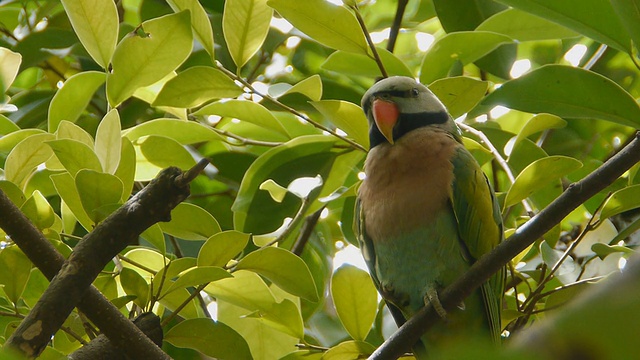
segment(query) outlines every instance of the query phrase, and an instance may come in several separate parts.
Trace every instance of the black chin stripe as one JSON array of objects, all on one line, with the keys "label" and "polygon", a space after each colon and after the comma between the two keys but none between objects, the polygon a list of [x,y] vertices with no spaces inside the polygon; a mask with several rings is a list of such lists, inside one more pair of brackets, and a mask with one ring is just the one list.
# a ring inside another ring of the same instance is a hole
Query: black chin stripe
[{"label": "black chin stripe", "polygon": [[448,113],[444,112],[436,112],[434,113],[424,112],[422,113],[415,113],[407,114],[405,113],[401,114],[396,125],[393,130],[393,136],[395,141],[396,141],[406,134],[413,130],[426,126],[446,123],[449,119]]}]

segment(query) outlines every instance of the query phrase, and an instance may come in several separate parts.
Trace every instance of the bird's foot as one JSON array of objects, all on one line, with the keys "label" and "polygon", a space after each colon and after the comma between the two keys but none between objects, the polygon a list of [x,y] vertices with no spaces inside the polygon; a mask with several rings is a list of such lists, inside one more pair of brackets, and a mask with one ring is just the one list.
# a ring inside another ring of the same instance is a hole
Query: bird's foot
[{"label": "bird's foot", "polygon": [[424,300],[425,304],[431,304],[437,313],[442,319],[446,320],[447,316],[447,312],[442,305],[439,299],[437,291],[435,288],[428,288]]}]

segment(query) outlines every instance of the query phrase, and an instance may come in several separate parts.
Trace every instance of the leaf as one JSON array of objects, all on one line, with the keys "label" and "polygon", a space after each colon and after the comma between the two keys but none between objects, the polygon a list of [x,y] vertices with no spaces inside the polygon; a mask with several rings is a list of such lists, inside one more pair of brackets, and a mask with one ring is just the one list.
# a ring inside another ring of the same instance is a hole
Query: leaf
[{"label": "leaf", "polygon": [[263,44],[268,32],[271,19],[273,15],[273,10],[267,6],[266,0],[227,0],[224,5],[224,9],[222,21],[222,26],[225,40],[227,44],[229,52],[236,66],[240,68],[252,57]]},{"label": "leaf", "polygon": [[213,33],[208,15],[201,4],[196,0],[168,0],[167,2],[176,13],[186,10],[189,10],[191,14],[191,25],[197,39],[206,51],[210,54],[211,58],[214,58],[214,44]]},{"label": "leaf", "polygon": [[497,105],[502,105],[512,109],[533,113],[550,113],[562,117],[588,119],[592,118],[601,119],[636,128],[640,126],[640,107],[633,97],[613,81],[601,75],[584,69],[558,65],[547,65],[528,73],[519,78],[506,82],[483,100],[480,105],[485,108],[490,108]]},{"label": "leaf", "polygon": [[161,254],[166,255],[166,249],[165,238],[161,228],[158,223],[156,223],[145,230],[140,236],[141,237],[148,242],[153,246],[160,251]]},{"label": "leaf", "polygon": [[51,175],[51,179],[58,194],[81,225],[87,230],[92,230],[94,223],[84,210],[80,196],[76,187],[74,178],[67,172]]},{"label": "leaf", "polygon": [[359,106],[349,102],[340,100],[323,100],[310,102],[320,113],[331,121],[335,125],[358,143],[367,149],[369,148],[369,135],[368,122],[362,110]]},{"label": "leaf", "polygon": [[618,245],[610,245],[602,243],[596,243],[592,245],[591,250],[596,254],[597,254],[600,259],[604,259],[609,255],[613,253],[633,254],[636,252],[629,247]]},{"label": "leaf", "polygon": [[39,190],[33,192],[32,196],[23,203],[20,209],[39,230],[49,229],[55,223],[55,212],[49,203]]},{"label": "leaf", "polygon": [[378,303],[377,292],[368,273],[353,266],[349,265],[343,265],[334,272],[331,281],[331,294],[339,319],[351,337],[356,340],[364,341],[372,327],[376,316]]},{"label": "leaf", "polygon": [[16,306],[18,305],[29,279],[32,265],[30,261],[24,253],[16,246],[6,246],[0,253],[0,268],[4,270],[0,272],[0,284],[2,287],[3,292],[10,301]]},{"label": "leaf", "polygon": [[274,304],[268,312],[257,311],[246,316],[254,319],[255,318],[269,326],[275,329],[298,339],[304,339],[304,332],[303,321],[298,308],[295,303],[288,299],[284,299],[282,302]]},{"label": "leaf", "polygon": [[177,280],[166,290],[165,294],[169,293],[178,289],[197,286],[202,284],[206,284],[212,282],[225,278],[229,278],[233,276],[228,271],[216,266],[206,266],[200,267],[201,266],[189,269],[180,274]]},{"label": "leaf", "polygon": [[[576,277],[571,275],[577,270],[578,267],[571,257],[567,256],[563,261],[558,270],[554,276],[563,284],[573,283]],[[560,260],[564,252],[551,248],[545,240],[540,243],[540,254],[545,264],[550,268],[554,267]]]},{"label": "leaf", "polygon": [[243,89],[221,71],[207,66],[194,66],[183,71],[173,78],[167,81],[153,103],[153,106],[169,106],[185,108],[189,108],[201,105],[206,102],[213,99],[228,98],[235,98],[243,93]]},{"label": "leaf", "polygon": [[345,341],[331,348],[323,354],[322,360],[350,360],[363,358],[367,356],[372,354],[376,349],[374,346],[368,343],[359,341]]},{"label": "leaf", "polygon": [[331,151],[336,139],[322,135],[311,135],[298,137],[280,146],[270,149],[253,162],[244,175],[238,194],[232,208],[234,212],[234,224],[236,229],[246,232],[259,233],[267,233],[275,230],[280,227],[284,218],[291,215],[299,206],[299,199],[293,195],[287,195],[281,204],[276,203],[268,193],[259,190],[259,186],[267,179],[271,179],[281,184],[288,184],[299,177],[313,177],[320,175],[323,179],[326,178],[338,154]]},{"label": "leaf", "polygon": [[2,47],[0,47],[0,95],[5,94],[8,89],[13,82],[19,71],[20,66],[22,59],[22,55],[18,53]]},{"label": "leaf", "polygon": [[177,347],[194,349],[208,356],[220,359],[240,360],[245,359],[251,360],[252,356],[246,341],[234,330],[223,323],[214,321],[210,319],[199,318],[185,320],[168,330],[165,335],[164,340]]},{"label": "leaf", "polygon": [[509,207],[528,197],[536,191],[541,189],[551,182],[560,178],[582,167],[582,163],[573,158],[562,156],[549,156],[535,161],[526,167],[516,178],[514,183],[509,190],[505,199],[505,208]]},{"label": "leaf", "polygon": [[501,45],[514,42],[511,38],[497,33],[477,31],[461,31],[446,35],[434,43],[432,47],[428,50],[423,59],[420,72],[420,82],[424,84],[428,84],[438,79],[445,77],[453,65],[458,61],[463,65],[469,64],[481,58],[497,48]]},{"label": "leaf", "polygon": [[601,219],[606,219],[626,211],[640,207],[640,185],[633,185],[614,192],[610,197],[609,196],[603,206],[600,216]]},{"label": "leaf", "polygon": [[279,133],[289,138],[287,131],[275,116],[263,106],[252,101],[244,100],[230,100],[226,101],[216,102],[205,106],[193,114],[196,115],[217,115],[223,117],[229,117],[248,122]]},{"label": "leaf", "polygon": [[211,236],[202,246],[198,254],[197,266],[224,266],[244,249],[248,243],[250,235],[231,230],[218,233]]},{"label": "leaf", "polygon": [[135,150],[130,140],[126,138],[122,140],[120,153],[121,157],[117,168],[114,175],[118,177],[122,181],[123,185],[122,203],[127,201],[132,193],[134,184],[136,163],[135,154]]},{"label": "leaf", "polygon": [[135,271],[129,268],[124,267],[120,272],[120,283],[122,287],[126,294],[135,296],[134,303],[143,308],[145,308],[148,302],[150,289],[149,285],[143,277]]},{"label": "leaf", "polygon": [[169,73],[177,68],[190,54],[192,47],[192,36],[189,11],[184,11],[179,13],[164,16],[143,22],[139,28],[149,36],[139,36],[135,34],[128,34],[118,45],[113,55],[112,64],[113,70],[107,77],[107,97],[111,106],[116,107],[132,95],[137,88],[150,85],[163,78]]},{"label": "leaf", "polygon": [[139,163],[145,160],[161,168],[164,168],[174,166],[184,169],[188,169],[194,166],[196,162],[191,154],[179,143],[173,139],[166,137],[153,135],[138,141],[140,148],[141,156],[136,158]]},{"label": "leaf", "polygon": [[206,292],[216,299],[225,301],[248,310],[253,311],[257,310],[268,311],[276,303],[276,299],[269,288],[261,277],[254,272],[240,270],[233,273],[233,278],[222,279],[208,285],[205,289]]},{"label": "leaf", "polygon": [[44,142],[55,139],[53,134],[42,133],[29,136],[17,144],[11,151],[7,157],[4,168],[4,173],[5,179],[10,181],[22,187],[28,178],[33,172],[37,166],[41,164],[53,155],[51,148]]},{"label": "leaf", "polygon": [[206,126],[193,121],[185,121],[173,119],[154,119],[131,128],[124,131],[123,135],[132,141],[134,141],[143,136],[151,135],[155,135],[167,137],[173,139],[181,144],[190,144],[215,140],[220,140],[221,138],[217,133]]},{"label": "leaf", "polygon": [[429,85],[429,89],[440,99],[454,119],[459,117],[471,110],[485,95],[488,88],[488,82],[476,80],[468,77],[460,76],[441,79],[435,81]]},{"label": "leaf", "polygon": [[76,140],[66,139],[65,139],[47,141],[46,143],[51,148],[58,159],[70,174],[75,177],[78,171],[85,169],[94,170],[98,172],[102,172],[102,167],[98,158],[94,151],[86,145]]},{"label": "leaf", "polygon": [[254,251],[246,256],[237,263],[236,269],[251,270],[267,278],[281,288],[286,291],[294,295],[299,296],[311,301],[318,301],[318,296],[314,281],[308,268],[304,261],[289,251],[280,248],[272,247],[267,247]]},{"label": "leaf", "polygon": [[282,187],[271,179],[269,179],[260,184],[259,189],[262,190],[268,191],[273,200],[279,203],[281,203],[288,192],[287,188]]},{"label": "leaf", "polygon": [[368,53],[368,47],[363,33],[354,14],[352,13],[343,6],[337,6],[324,0],[291,1],[287,0],[270,0],[266,3],[272,7],[283,17],[290,22],[293,26],[313,39],[326,46],[332,48],[345,51],[366,54]]},{"label": "leaf", "polygon": [[[320,67],[324,69],[350,75],[373,77],[381,76],[381,71],[375,60],[365,54],[342,51],[336,51],[330,55]],[[387,50],[383,48],[377,48],[378,53],[383,64],[389,76],[403,76],[414,77],[411,71],[403,61]]]},{"label": "leaf", "polygon": [[580,2],[580,7],[570,2],[550,0],[501,0],[501,2],[521,10],[551,21],[555,22],[580,33],[602,43],[609,45],[617,49],[629,53],[630,39],[621,22],[614,12],[612,4],[608,1],[592,0],[584,0]]},{"label": "leaf", "polygon": [[499,33],[521,42],[525,41],[546,40],[552,40],[577,37],[579,34],[565,27],[549,21],[542,17],[535,16],[523,11],[516,9],[508,9],[493,15],[487,19],[475,29],[478,31],[485,31]]},{"label": "leaf", "polygon": [[[16,132],[20,130],[20,127],[15,124],[12,120],[1,114],[0,115],[0,135],[3,135],[2,139],[7,135],[11,133]],[[0,145],[0,152],[2,148]]]},{"label": "leaf", "polygon": [[200,207],[192,204],[183,202],[176,206],[171,213],[171,221],[160,223],[162,230],[168,234],[186,240],[205,240],[214,234],[221,231],[220,227],[214,217],[209,213]]},{"label": "leaf", "polygon": [[61,0],[73,28],[84,47],[91,56],[102,68],[107,69],[114,51],[117,42],[119,21],[116,5],[112,0]]},{"label": "leaf", "polygon": [[[611,4],[620,21],[626,29],[635,46],[636,50],[640,50],[640,3],[636,0],[612,0]],[[632,52],[631,53],[633,57],[633,49],[631,48]]]},{"label": "leaf", "polygon": [[82,205],[86,212],[92,220],[96,224],[105,219],[109,214],[102,213],[101,209],[108,205],[112,205],[110,209],[115,209],[120,203],[122,197],[123,187],[122,181],[115,176],[110,174],[87,169],[82,169],[75,175],[75,182]]},{"label": "leaf", "polygon": [[97,130],[96,135],[95,151],[101,163],[102,167],[106,173],[114,174],[118,167],[120,160],[122,147],[120,118],[117,109],[113,109],[108,113],[106,114],[100,123]]},{"label": "leaf", "polygon": [[295,93],[299,93],[314,101],[318,101],[322,98],[323,87],[321,79],[319,75],[315,74],[303,80],[292,86],[286,83],[279,83],[271,86],[268,91],[270,95],[276,98],[289,94]]},{"label": "leaf", "polygon": [[538,114],[529,119],[518,133],[514,141],[513,147],[517,146],[521,141],[531,135],[545,130],[562,128],[566,126],[567,122],[561,118],[554,115],[541,113],[543,114]]}]

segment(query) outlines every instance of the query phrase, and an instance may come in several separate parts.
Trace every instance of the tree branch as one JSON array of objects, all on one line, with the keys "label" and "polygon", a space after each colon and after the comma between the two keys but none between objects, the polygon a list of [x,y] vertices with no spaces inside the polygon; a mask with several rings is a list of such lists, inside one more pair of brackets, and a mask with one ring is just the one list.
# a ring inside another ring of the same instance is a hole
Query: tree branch
[{"label": "tree branch", "polygon": [[[156,346],[116,310],[116,319],[106,317],[102,308],[95,307],[96,303],[87,301],[87,296],[104,299],[100,304],[109,303],[98,291],[91,288],[91,283],[110,260],[127,246],[136,243],[140,234],[147,228],[157,222],[170,220],[170,213],[173,208],[189,196],[188,181],[192,179],[196,169],[203,167],[200,163],[185,173],[174,167],[163,170],[151,183],[101,223],[78,244],[67,261],[55,251],[46,239],[42,250],[34,245],[34,239],[42,238],[40,232],[31,226],[32,233],[30,238],[24,237],[14,225],[18,224],[24,228],[29,222],[19,210],[1,217],[3,228],[18,244],[22,243],[24,252],[36,265],[40,264],[42,272],[51,278],[57,272],[50,285],[25,319],[7,341],[6,346],[14,348],[33,358],[42,352],[53,335],[77,305],[108,335],[114,335],[113,342],[130,352],[134,352],[129,346],[137,349],[134,358],[141,359],[168,359],[169,357]],[[117,327],[112,329],[114,320],[122,320],[129,333],[128,338],[123,339],[119,333],[124,329]],[[12,204],[0,207],[0,214],[16,209]],[[4,205],[9,201],[2,192],[0,199]],[[139,348],[136,343],[146,344]]]},{"label": "tree branch", "polygon": [[398,0],[397,8],[394,20],[390,29],[390,33],[389,38],[387,45],[387,49],[389,52],[393,52],[398,35],[400,30],[403,17],[408,1],[409,0]]},{"label": "tree branch", "polygon": [[[482,257],[461,277],[441,292],[440,299],[445,310],[452,311],[469,295],[513,258],[557,224],[572,211],[591,197],[608,186],[631,167],[640,161],[640,132],[638,132],[635,139],[627,146],[593,172],[580,181],[569,186],[566,191],[538,214],[518,229],[510,238],[499,245],[489,253]],[[369,357],[369,360],[377,360],[397,358],[407,350],[438,320],[438,316],[431,306],[427,305],[408,321]]]}]

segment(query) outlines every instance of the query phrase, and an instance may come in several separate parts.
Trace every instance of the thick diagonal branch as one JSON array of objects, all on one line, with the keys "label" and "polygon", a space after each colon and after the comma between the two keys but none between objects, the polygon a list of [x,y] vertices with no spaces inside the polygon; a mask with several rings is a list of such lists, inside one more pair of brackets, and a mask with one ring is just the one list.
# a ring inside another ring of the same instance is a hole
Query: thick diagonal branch
[{"label": "thick diagonal branch", "polygon": [[[634,165],[640,161],[640,131],[634,140],[614,156],[593,172],[580,181],[573,184],[559,197],[532,219],[518,229],[510,238],[482,257],[461,277],[441,292],[440,299],[443,306],[446,310],[451,311],[483,283],[503,267],[513,258],[542,236],[571,212],[580,205],[612,183]],[[432,306],[426,306],[408,321],[369,357],[369,360],[393,359],[400,356],[417,342],[421,335],[429,329],[438,320],[438,316]]]}]

